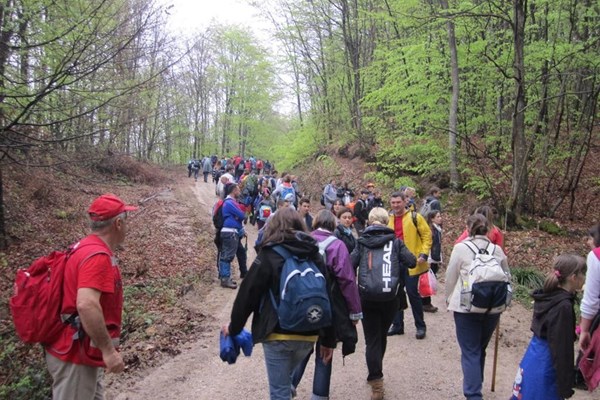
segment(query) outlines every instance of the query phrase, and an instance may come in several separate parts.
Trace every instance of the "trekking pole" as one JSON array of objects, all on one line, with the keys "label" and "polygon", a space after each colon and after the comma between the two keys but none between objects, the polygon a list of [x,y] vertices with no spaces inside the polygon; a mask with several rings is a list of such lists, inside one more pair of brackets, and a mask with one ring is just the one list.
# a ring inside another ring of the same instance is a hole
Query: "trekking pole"
[{"label": "trekking pole", "polygon": [[499,342],[499,332],[500,320],[498,320],[498,322],[497,326],[495,330],[495,340],[494,349],[493,366],[491,384],[491,392],[495,392],[495,384],[497,365],[498,352]]}]

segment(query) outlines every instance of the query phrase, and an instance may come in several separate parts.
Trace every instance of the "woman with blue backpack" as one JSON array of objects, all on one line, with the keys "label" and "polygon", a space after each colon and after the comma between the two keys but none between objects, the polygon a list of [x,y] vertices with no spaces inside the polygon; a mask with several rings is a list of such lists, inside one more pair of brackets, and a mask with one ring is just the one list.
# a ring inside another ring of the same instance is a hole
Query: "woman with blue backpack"
[{"label": "woman with blue backpack", "polygon": [[[334,235],[336,220],[332,213],[324,209],[318,213],[313,222],[313,230],[311,234],[319,243],[319,248],[328,269],[335,283],[335,289],[332,289],[332,302],[339,300],[340,310],[334,316],[334,323],[337,339],[343,343],[342,348],[343,357],[354,352],[356,343],[358,339],[355,326],[362,317],[362,312],[355,274],[350,259],[350,255],[344,243]],[[332,362],[325,363],[320,354],[321,341],[317,341],[316,348],[315,365],[312,394],[311,400],[329,399]],[[311,355],[310,353],[295,370],[292,375],[292,385],[296,388],[300,382]]]},{"label": "woman with blue backpack", "polygon": [[[252,327],[253,342],[263,344],[271,400],[289,400],[292,394],[291,381],[291,372],[309,354],[318,338],[321,344],[320,355],[324,363],[330,363],[335,345],[335,333],[332,326],[331,306],[329,296],[330,280],[316,241],[305,231],[304,224],[298,212],[288,206],[273,214],[266,226],[261,244],[258,249],[258,254],[241,285],[234,302],[229,324],[222,328],[222,334],[235,336],[241,332],[251,314],[253,314]],[[292,306],[304,284],[304,294],[310,294],[304,308]],[[292,274],[295,269],[305,271],[300,274]]]}]

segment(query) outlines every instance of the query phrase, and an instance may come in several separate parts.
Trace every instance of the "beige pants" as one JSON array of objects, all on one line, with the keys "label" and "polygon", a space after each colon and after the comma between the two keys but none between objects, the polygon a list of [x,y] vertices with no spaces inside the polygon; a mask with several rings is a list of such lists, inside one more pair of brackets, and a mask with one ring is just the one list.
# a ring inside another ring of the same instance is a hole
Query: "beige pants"
[{"label": "beige pants", "polygon": [[104,369],[99,367],[94,367],[65,362],[46,352],[46,361],[49,372],[53,379],[52,392],[53,396],[53,400],[104,400],[104,392],[103,379]]}]

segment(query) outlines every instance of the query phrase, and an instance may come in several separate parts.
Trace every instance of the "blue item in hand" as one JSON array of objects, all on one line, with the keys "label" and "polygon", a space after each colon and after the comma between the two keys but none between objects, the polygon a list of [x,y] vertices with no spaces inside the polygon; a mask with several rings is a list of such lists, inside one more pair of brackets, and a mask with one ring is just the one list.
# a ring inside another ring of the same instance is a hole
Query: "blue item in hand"
[{"label": "blue item in hand", "polygon": [[244,355],[247,357],[251,356],[253,348],[252,334],[244,328],[241,333],[234,337],[234,343],[240,347]]},{"label": "blue item in hand", "polygon": [[220,358],[229,364],[235,363],[240,353],[240,348],[246,357],[251,356],[253,348],[252,334],[248,330],[244,329],[239,334],[234,337],[230,336],[231,335],[225,336],[221,331],[220,336]]},{"label": "blue item in hand", "polygon": [[235,345],[234,341],[231,336],[225,336],[221,331],[220,336],[220,358],[225,361],[229,364],[235,363],[238,356],[240,352],[240,347]]}]

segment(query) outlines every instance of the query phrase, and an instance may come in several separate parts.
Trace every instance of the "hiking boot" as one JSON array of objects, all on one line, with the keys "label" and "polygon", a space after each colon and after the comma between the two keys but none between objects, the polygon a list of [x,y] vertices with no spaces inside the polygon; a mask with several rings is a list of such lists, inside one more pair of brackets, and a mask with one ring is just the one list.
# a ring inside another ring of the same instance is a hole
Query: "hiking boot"
[{"label": "hiking boot", "polygon": [[389,329],[387,333],[387,336],[400,335],[404,335],[404,329],[405,328],[392,325]]},{"label": "hiking boot", "polygon": [[371,396],[371,400],[383,400],[384,398],[384,392],[383,379],[382,378],[373,380],[367,382],[371,387],[372,391]]},{"label": "hiking boot", "polygon": [[237,284],[229,278],[222,278],[221,281],[221,286],[225,288],[237,289]]},{"label": "hiking boot", "polygon": [[438,311],[438,308],[430,304],[426,305],[423,305],[423,310],[424,312],[435,313]]},{"label": "hiking boot", "polygon": [[424,329],[417,329],[416,335],[416,339],[420,340],[425,338],[426,336],[426,330]]}]

